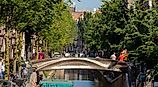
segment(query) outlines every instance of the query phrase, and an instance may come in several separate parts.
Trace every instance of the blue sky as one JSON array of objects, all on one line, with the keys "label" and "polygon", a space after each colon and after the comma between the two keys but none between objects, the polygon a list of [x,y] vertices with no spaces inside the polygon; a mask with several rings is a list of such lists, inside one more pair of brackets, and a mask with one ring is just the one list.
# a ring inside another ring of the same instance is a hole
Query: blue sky
[{"label": "blue sky", "polygon": [[82,2],[78,2],[77,0],[73,0],[71,1],[75,2],[77,10],[93,10],[95,8],[99,8],[101,5],[101,0],[79,0]]}]

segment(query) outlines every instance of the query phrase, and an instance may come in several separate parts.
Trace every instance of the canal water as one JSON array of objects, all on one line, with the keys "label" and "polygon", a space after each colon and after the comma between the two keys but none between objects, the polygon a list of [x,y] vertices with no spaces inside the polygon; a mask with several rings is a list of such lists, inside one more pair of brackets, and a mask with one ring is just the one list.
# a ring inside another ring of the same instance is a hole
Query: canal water
[{"label": "canal water", "polygon": [[75,81],[74,82],[74,87],[96,87],[94,82],[93,81],[83,80],[77,80]]},{"label": "canal water", "polygon": [[64,81],[60,80],[56,81],[58,80],[54,81],[47,81],[49,80],[45,81],[47,80],[41,82],[41,87],[99,87],[97,86],[96,85],[93,81],[83,80],[78,80]]},{"label": "canal water", "polygon": [[39,87],[107,87],[105,86],[98,86],[100,85],[94,82],[95,81],[81,80],[77,80],[65,81],[59,80],[61,81],[57,80],[59,81],[43,81],[41,82],[41,86]]},{"label": "canal water", "polygon": [[41,81],[41,87],[108,87],[103,83],[105,83],[103,75],[100,74],[99,71],[93,70],[56,70],[58,71],[54,71],[54,75],[49,81],[48,79],[46,80]]}]

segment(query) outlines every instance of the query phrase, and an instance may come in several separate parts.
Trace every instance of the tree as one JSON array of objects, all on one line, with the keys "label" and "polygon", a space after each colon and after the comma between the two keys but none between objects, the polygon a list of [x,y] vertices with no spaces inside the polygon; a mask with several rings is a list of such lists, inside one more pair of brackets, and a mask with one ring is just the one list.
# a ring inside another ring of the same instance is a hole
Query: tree
[{"label": "tree", "polygon": [[127,15],[124,13],[127,12],[126,9],[125,5],[121,1],[117,1],[113,0],[114,1],[108,1],[104,2],[104,4],[101,8],[101,13],[89,14],[91,13],[85,14],[85,15],[84,19],[80,22],[84,21],[84,32],[85,42],[92,50],[105,49],[107,50],[107,52],[106,54],[110,55],[109,52],[109,51],[113,50],[117,50],[116,51],[121,48],[120,41],[122,41],[124,36],[124,32],[122,28],[124,28],[125,24],[125,22],[127,19]]},{"label": "tree", "polygon": [[[148,61],[156,60],[157,56],[156,53],[158,45],[157,44],[157,32],[158,28],[157,23],[157,17],[158,19],[157,13],[158,11],[156,5],[153,6],[152,10],[149,10],[146,5],[146,2],[135,2],[135,6],[131,9],[127,9],[127,7],[126,3],[121,0],[113,0],[109,1],[104,1],[102,7],[100,8],[101,12],[98,16],[98,13],[85,15],[84,19],[80,21],[81,27],[84,31],[85,39],[86,44],[90,46],[90,48],[96,48],[93,50],[104,49],[105,49],[109,51],[115,50],[116,52],[120,52],[120,49],[126,48],[129,52],[129,60],[133,60],[142,61],[149,63]],[[155,64],[157,63],[153,63],[153,65]],[[145,6],[146,8],[143,7]]]},{"label": "tree", "polygon": [[69,11],[69,8],[66,3],[65,5],[64,2],[60,2],[62,3],[55,4],[53,8],[54,9],[53,20],[52,20],[50,25],[49,28],[43,29],[41,33],[41,34],[45,40],[49,42],[48,45],[49,46],[51,50],[56,50],[60,51],[62,48],[70,43],[72,43],[76,34],[76,29],[75,22],[73,20],[71,15]]},{"label": "tree", "polygon": [[[102,29],[101,25],[99,25],[100,21],[100,16],[99,18],[100,14],[96,15],[92,15],[92,13],[85,13],[85,18],[78,23],[80,26],[81,34],[83,31],[83,38],[85,42],[85,43],[89,43],[87,45],[87,47],[95,50],[101,48],[101,45],[100,47],[101,42],[98,41],[102,38],[98,37],[102,34],[99,33],[101,33],[101,29]],[[97,30],[94,29],[98,28],[97,29]],[[82,24],[83,21],[83,26]]]},{"label": "tree", "polygon": [[[31,50],[31,37],[32,35],[36,35],[37,36],[36,41],[36,50],[38,55],[38,47],[39,39],[44,40],[46,40],[50,48],[53,49],[61,48],[72,41],[74,36],[75,36],[75,25],[70,14],[68,7],[64,2],[63,0],[18,0],[0,0],[0,24],[6,26],[6,33],[8,33],[8,31],[15,29],[19,34],[20,32],[20,38],[19,40],[20,44],[16,44],[16,48],[18,48],[20,54],[21,44],[22,44],[21,41],[22,36],[21,33],[24,32],[25,32],[26,47],[26,54],[30,48]],[[9,49],[8,42],[6,46],[7,55],[6,53],[7,60],[9,60],[9,52],[8,54]],[[9,40],[9,38],[7,35],[7,40]],[[6,65],[10,66],[7,64],[6,64]]]},{"label": "tree", "polygon": [[[54,1],[52,0],[36,0],[32,1],[28,0],[14,0],[11,2],[7,1],[3,1],[3,3],[8,4],[8,3],[12,4],[14,8],[11,10],[13,10],[11,23],[12,25],[10,26],[16,26],[17,29],[26,33],[26,48],[29,48],[31,41],[31,35],[34,34],[38,36],[44,35],[40,33],[47,33],[41,38],[45,39],[49,41],[52,40],[49,44],[49,45],[51,44],[52,46],[49,47],[54,48],[58,48],[59,46],[63,46],[69,43],[70,42],[72,42],[72,38],[74,37],[75,29],[75,25],[73,20],[69,11],[68,5],[65,4],[63,0]],[[7,16],[3,15],[1,19],[3,22],[2,18]],[[50,27],[52,30],[51,35],[50,33]],[[62,36],[59,40],[58,36]],[[3,12],[5,13],[4,10]],[[59,30],[56,29],[61,29]],[[61,34],[59,35],[56,34]],[[52,45],[53,43],[54,45]],[[6,6],[7,8],[7,5]],[[54,34],[56,35],[53,35]],[[56,46],[58,47],[55,47]]]},{"label": "tree", "polygon": [[50,0],[36,0],[32,1],[28,0],[11,0],[13,1],[7,0],[1,0],[1,12],[2,10],[1,18],[2,24],[7,25],[6,22],[7,21],[6,18],[9,17],[10,17],[10,21],[8,22],[10,31],[11,30],[14,29],[19,32],[25,32],[26,34],[26,48],[30,49],[31,43],[31,35],[34,34],[38,36],[38,32],[47,27],[50,25],[50,20],[51,22],[53,14],[52,16],[53,9],[51,9],[53,4],[57,3],[58,1],[55,2]]}]

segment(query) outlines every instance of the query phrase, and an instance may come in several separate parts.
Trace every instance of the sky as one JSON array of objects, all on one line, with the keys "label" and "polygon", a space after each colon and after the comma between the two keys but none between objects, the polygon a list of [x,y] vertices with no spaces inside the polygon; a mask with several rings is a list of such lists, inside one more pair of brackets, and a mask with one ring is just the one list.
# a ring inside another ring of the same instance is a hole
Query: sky
[{"label": "sky", "polygon": [[77,0],[73,0],[71,1],[75,2],[76,6],[76,10],[89,10],[93,11],[94,8],[99,8],[101,5],[101,0],[79,0],[82,2],[80,2]]}]

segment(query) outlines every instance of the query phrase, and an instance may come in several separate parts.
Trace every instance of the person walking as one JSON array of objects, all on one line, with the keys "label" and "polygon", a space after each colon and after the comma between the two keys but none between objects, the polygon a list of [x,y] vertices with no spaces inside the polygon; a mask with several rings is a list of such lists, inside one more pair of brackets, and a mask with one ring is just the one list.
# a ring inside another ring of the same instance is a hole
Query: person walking
[{"label": "person walking", "polygon": [[0,79],[3,79],[3,67],[2,69],[3,65],[2,58],[0,58]]},{"label": "person walking", "polygon": [[4,80],[5,72],[5,66],[4,59],[2,59],[2,74]]},{"label": "person walking", "polygon": [[138,81],[137,86],[135,87],[140,87],[138,86],[144,87],[146,78],[146,76],[144,72],[140,72],[140,74],[139,74],[137,79]]},{"label": "person walking", "polygon": [[33,68],[33,71],[30,77],[30,87],[38,87],[37,82],[37,77],[36,68]]},{"label": "person walking", "polygon": [[26,79],[27,73],[28,71],[26,67],[24,67],[23,70],[23,78]]}]

